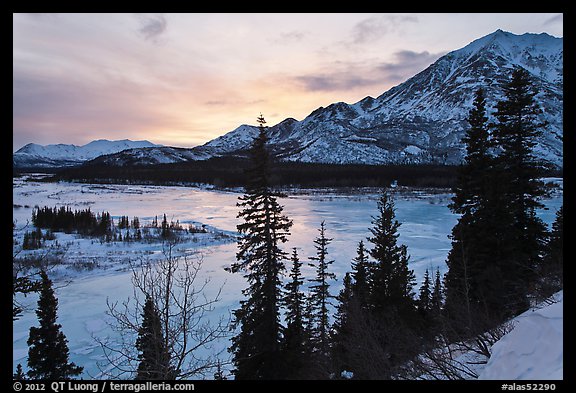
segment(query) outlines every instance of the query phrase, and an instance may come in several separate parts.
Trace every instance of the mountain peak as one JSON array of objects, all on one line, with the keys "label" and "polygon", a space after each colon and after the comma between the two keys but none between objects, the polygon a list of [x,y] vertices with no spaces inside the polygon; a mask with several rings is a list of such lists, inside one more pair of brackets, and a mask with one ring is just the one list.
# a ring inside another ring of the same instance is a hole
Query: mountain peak
[{"label": "mountain peak", "polygon": [[494,32],[485,36],[475,40],[463,48],[454,52],[475,52],[481,49],[494,49],[496,44],[509,52],[513,47],[517,50],[523,50],[529,48],[539,51],[545,51],[554,50],[563,45],[562,38],[558,38],[545,33],[526,33],[519,35],[499,29]]},{"label": "mountain peak", "polygon": [[13,165],[21,167],[37,165],[35,166],[48,167],[76,165],[95,158],[102,155],[110,154],[133,148],[159,147],[160,146],[145,140],[139,141],[132,141],[128,139],[113,141],[102,139],[98,139],[81,146],[70,144],[56,144],[42,145],[30,143],[21,148],[13,154]]},{"label": "mountain peak", "polygon": [[[485,88],[489,114],[502,96],[502,86],[510,80],[511,68],[518,66],[529,71],[540,93],[535,97],[542,110],[540,120],[549,124],[535,148],[535,154],[559,167],[563,165],[563,39],[544,34],[527,33],[519,35],[499,29],[443,56],[424,70],[375,98],[367,97],[353,104],[338,102],[316,109],[300,122],[290,117],[268,129],[270,153],[285,161],[360,164],[460,164],[465,153],[462,138],[468,126],[467,118],[476,91],[480,86]],[[149,154],[151,162],[165,162],[169,160],[202,159],[220,156],[244,156],[258,132],[258,127],[244,124],[221,136],[193,149],[188,153],[169,151],[165,148],[124,150],[117,162],[135,163],[144,162],[143,154]]]},{"label": "mountain peak", "polygon": [[[528,33],[519,35],[500,29],[447,54],[423,71],[375,98],[367,97],[354,104],[336,102],[312,111],[306,118],[282,129],[283,123],[269,128],[271,151],[281,159],[290,161],[344,163],[417,163],[460,164],[463,157],[464,149],[461,140],[468,125],[466,119],[473,100],[474,92],[481,86],[486,88],[488,100],[492,106],[501,98],[501,85],[509,81],[510,71],[515,65],[525,68],[534,76],[542,93],[538,98],[550,126],[536,149],[541,157],[562,167],[562,100],[563,60],[562,39],[545,34]],[[246,133],[233,131],[206,144],[211,149],[206,153],[220,155],[241,155],[251,141]]]}]

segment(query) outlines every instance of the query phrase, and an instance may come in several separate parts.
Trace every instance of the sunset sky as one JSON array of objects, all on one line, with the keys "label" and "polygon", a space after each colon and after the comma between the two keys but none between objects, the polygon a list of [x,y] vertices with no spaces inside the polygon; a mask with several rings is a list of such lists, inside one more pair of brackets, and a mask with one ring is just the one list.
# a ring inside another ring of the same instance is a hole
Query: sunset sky
[{"label": "sunset sky", "polygon": [[42,144],[67,143],[82,145],[96,139],[121,139],[144,140],[171,146],[190,147],[204,143],[243,124],[254,124],[261,112],[271,126],[290,116],[300,121],[318,107],[340,101],[354,103],[369,95],[375,97],[427,67],[440,57],[498,29],[518,34],[545,32],[557,37],[563,37],[563,14],[339,14],[13,14],[13,151],[30,142]]}]

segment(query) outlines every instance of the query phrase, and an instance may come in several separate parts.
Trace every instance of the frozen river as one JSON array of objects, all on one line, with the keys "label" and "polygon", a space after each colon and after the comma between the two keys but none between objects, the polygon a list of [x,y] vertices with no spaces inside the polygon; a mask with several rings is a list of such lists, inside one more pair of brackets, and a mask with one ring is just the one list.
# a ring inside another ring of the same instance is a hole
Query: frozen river
[{"label": "frozen river", "polygon": [[[109,211],[116,222],[119,216],[139,217],[141,222],[147,222],[166,213],[167,218],[184,224],[189,223],[203,224],[229,234],[235,234],[238,210],[236,203],[241,193],[190,187],[179,187],[26,182],[21,179],[14,179],[13,187],[14,219],[18,228],[29,222],[33,206],[70,206],[74,209],[84,209],[89,206],[93,212]],[[330,258],[335,260],[332,268],[338,278],[332,289],[332,294],[337,294],[344,274],[350,270],[350,264],[355,255],[358,242],[369,236],[370,221],[376,213],[376,202],[379,195],[375,189],[347,194],[327,191],[302,193],[289,191],[287,198],[281,199],[285,214],[293,221],[292,233],[285,249],[298,248],[300,259],[305,261],[314,254],[313,239],[317,236],[320,223],[325,220],[327,236],[333,239],[328,248]],[[83,378],[97,380],[100,372],[96,362],[103,360],[101,349],[92,336],[105,337],[112,334],[106,324],[106,300],[123,301],[132,295],[131,273],[121,268],[73,273],[70,284],[57,289],[59,304],[59,322],[68,339],[72,362],[85,367]],[[411,266],[416,274],[419,286],[425,269],[435,270],[438,266],[442,274],[446,271],[445,259],[450,247],[449,233],[458,218],[447,208],[451,195],[445,192],[395,192],[396,218],[401,224],[399,241],[407,245]],[[214,293],[222,286],[222,298],[215,313],[222,314],[237,307],[245,281],[241,274],[230,274],[223,270],[235,260],[236,246],[234,242],[196,244],[195,249],[203,255],[203,276],[212,279],[207,290]],[[37,323],[34,311],[36,296],[29,296],[24,300],[32,307],[13,326],[13,366],[26,364],[28,329]],[[562,204],[562,195],[559,191],[553,198],[544,201],[547,209],[540,212],[542,219],[549,224],[554,220],[555,212]],[[143,257],[150,247],[139,249],[138,244],[132,244],[128,254],[125,248],[109,249],[105,252],[124,253],[132,257]],[[105,247],[98,244],[70,251],[79,254],[104,252]],[[305,268],[302,273],[311,278],[311,268]]]}]

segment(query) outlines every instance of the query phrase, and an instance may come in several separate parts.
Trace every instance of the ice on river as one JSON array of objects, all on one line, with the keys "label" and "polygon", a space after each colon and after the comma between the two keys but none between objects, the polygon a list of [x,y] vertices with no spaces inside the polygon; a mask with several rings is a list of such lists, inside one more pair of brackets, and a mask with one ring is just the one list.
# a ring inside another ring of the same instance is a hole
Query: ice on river
[{"label": "ice on river", "polygon": [[[141,222],[150,222],[155,216],[162,217],[165,213],[168,220],[178,220],[182,224],[206,225],[214,233],[220,232],[232,236],[236,234],[238,192],[189,187],[78,184],[74,183],[44,183],[15,178],[13,184],[13,213],[17,228],[23,228],[30,219],[33,206],[69,206],[73,209],[84,209],[89,206],[93,212],[108,211],[116,222],[120,216],[139,217]],[[139,244],[135,243],[106,245],[68,235],[59,235],[68,245],[67,254],[71,256],[108,259],[116,261],[112,268],[68,272],[65,278],[55,277],[56,292],[59,302],[59,322],[68,339],[72,361],[85,367],[83,378],[97,378],[101,375],[96,363],[102,360],[102,351],[92,337],[114,336],[106,322],[107,301],[124,301],[133,295],[131,272],[126,269],[128,259],[147,258],[161,254],[161,244]],[[336,260],[331,269],[337,274],[337,281],[333,283],[332,293],[337,295],[343,275],[350,270],[350,264],[355,255],[358,242],[370,235],[369,230],[379,194],[374,190],[346,193],[324,190],[320,192],[288,192],[288,198],[281,199],[285,213],[294,223],[286,250],[296,246],[302,261],[315,253],[312,241],[317,236],[320,223],[325,220],[327,236],[333,239],[328,248],[330,258]],[[395,192],[396,218],[401,224],[399,242],[407,245],[411,267],[415,272],[419,286],[426,269],[446,271],[445,259],[450,247],[449,234],[458,217],[447,208],[451,195],[445,191]],[[235,261],[236,245],[232,238],[217,238],[208,236],[201,241],[185,243],[183,252],[197,252],[203,256],[202,277],[212,280],[206,289],[209,297],[222,288],[221,299],[212,318],[226,314],[237,307],[246,283],[242,275],[228,273],[223,269]],[[30,307],[19,320],[13,323],[13,369],[19,362],[26,369],[27,333],[30,327],[37,323],[34,311],[38,297],[30,296],[20,299]],[[539,212],[542,219],[549,224],[553,221],[557,210],[562,204],[562,195],[560,191],[552,198],[544,201],[547,209]],[[304,265],[303,274],[312,277],[312,269]],[[224,349],[230,344],[224,339],[220,344]]]}]

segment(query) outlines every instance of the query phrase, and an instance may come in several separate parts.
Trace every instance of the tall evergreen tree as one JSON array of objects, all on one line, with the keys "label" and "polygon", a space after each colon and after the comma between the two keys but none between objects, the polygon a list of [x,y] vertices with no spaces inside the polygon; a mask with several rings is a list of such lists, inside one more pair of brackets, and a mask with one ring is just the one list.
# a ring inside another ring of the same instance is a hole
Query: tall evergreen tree
[{"label": "tall evergreen tree", "polygon": [[464,215],[476,213],[485,201],[487,190],[487,179],[489,179],[488,172],[493,163],[493,157],[491,153],[492,144],[488,127],[488,119],[486,111],[485,91],[480,87],[476,92],[472,107],[469,112],[467,120],[470,126],[467,130],[462,140],[466,147],[466,155],[464,158],[464,164],[459,169],[457,182],[453,189],[454,195],[452,202],[449,207],[456,213]]},{"label": "tall evergreen tree", "polygon": [[426,268],[424,278],[422,284],[420,288],[419,297],[417,302],[417,306],[418,310],[422,316],[426,317],[429,312],[431,308],[431,300],[432,296],[431,287],[430,275],[428,269]]},{"label": "tall evergreen tree", "polygon": [[406,246],[397,244],[399,223],[395,218],[394,202],[385,189],[378,202],[378,215],[372,219],[373,227],[369,229],[373,236],[367,240],[374,245],[370,252],[373,261],[370,265],[370,313],[366,327],[368,330],[366,334],[372,336],[373,342],[364,349],[381,364],[379,368],[368,372],[367,367],[371,367],[369,361],[364,361],[363,371],[372,378],[389,379],[398,372],[402,364],[417,353],[418,345],[416,338],[419,324],[413,290],[415,283],[415,275],[408,265],[409,259]]},{"label": "tall evergreen tree", "polygon": [[291,379],[298,377],[303,366],[306,360],[306,353],[308,348],[304,326],[304,294],[300,289],[303,283],[301,272],[302,263],[299,259],[296,248],[293,248],[293,252],[291,257],[292,267],[289,275],[290,281],[285,285],[286,293],[284,300],[286,308],[285,318],[286,324],[283,347],[286,364],[287,377]]},{"label": "tall evergreen tree", "polygon": [[309,258],[317,263],[309,263],[309,265],[316,268],[316,274],[315,278],[309,280],[312,284],[310,287],[311,296],[315,319],[314,329],[312,336],[313,343],[316,351],[322,357],[327,356],[329,351],[329,309],[330,299],[334,297],[329,291],[330,285],[329,280],[336,280],[336,275],[328,270],[330,266],[335,260],[328,260],[328,251],[327,246],[333,239],[325,237],[325,222],[322,221],[319,231],[319,235],[314,241],[317,255]]},{"label": "tall evergreen tree", "polygon": [[361,240],[358,245],[357,250],[357,255],[352,262],[352,276],[354,280],[351,285],[352,285],[351,289],[358,304],[361,309],[368,309],[370,291],[369,282],[369,264],[367,252],[364,246],[364,242]]},{"label": "tall evergreen tree", "polygon": [[369,253],[374,260],[370,274],[370,302],[376,314],[388,312],[392,309],[407,318],[413,317],[412,313],[415,311],[414,294],[412,290],[415,283],[415,274],[408,266],[409,259],[406,246],[397,244],[399,223],[395,218],[394,202],[385,190],[378,202],[378,209],[379,215],[372,220],[373,227],[369,229],[373,236],[367,239],[373,246]]},{"label": "tall evergreen tree", "polygon": [[352,272],[346,274],[343,280],[343,286],[337,298],[337,305],[331,337],[332,343],[332,367],[338,378],[343,371],[352,372],[354,379],[366,379],[374,376],[366,370],[366,361],[374,360],[367,349],[375,342],[365,339],[368,332],[371,337],[374,333],[366,331],[375,326],[370,303],[370,293],[369,280],[370,264],[364,242],[360,241],[357,248],[357,255],[352,261]]},{"label": "tall evergreen tree", "polygon": [[138,332],[138,337],[136,341],[136,348],[139,352],[138,357],[139,363],[136,378],[138,380],[170,380],[176,377],[174,369],[170,363],[170,355],[162,331],[161,319],[158,311],[151,297],[147,295],[142,314],[143,319],[142,324]]},{"label": "tall evergreen tree", "polygon": [[82,373],[83,368],[69,362],[69,350],[66,337],[61,330],[61,325],[56,323],[57,315],[58,302],[52,287],[52,282],[48,277],[46,272],[42,270],[40,273],[41,281],[40,294],[36,313],[40,326],[30,328],[29,337],[27,343],[29,347],[28,358],[28,377],[32,379],[69,379]]},{"label": "tall evergreen tree", "polygon": [[432,291],[430,306],[431,313],[435,316],[439,316],[441,313],[443,305],[443,289],[440,272],[439,268],[437,268],[435,278],[434,285]]},{"label": "tall evergreen tree", "polygon": [[466,146],[466,156],[460,169],[457,183],[453,189],[454,195],[449,208],[460,216],[451,233],[452,245],[446,262],[449,268],[445,278],[446,302],[447,313],[458,334],[470,335],[487,327],[482,321],[493,318],[486,315],[489,310],[497,310],[504,294],[501,267],[499,266],[500,254],[504,246],[500,233],[503,229],[502,221],[506,221],[508,213],[501,203],[500,185],[495,165],[493,140],[490,136],[486,108],[486,102],[483,89],[478,89],[467,119],[470,126],[463,139]]},{"label": "tall evergreen tree", "polygon": [[331,352],[333,367],[337,375],[343,371],[353,371],[353,366],[350,360],[351,355],[349,350],[352,339],[351,324],[350,318],[356,317],[353,302],[355,301],[353,293],[353,282],[350,273],[346,273],[343,280],[343,287],[337,297],[337,304],[335,318],[331,334],[332,347]]},{"label": "tall evergreen tree", "polygon": [[233,339],[231,350],[234,354],[235,374],[236,379],[276,379],[281,377],[284,370],[280,357],[282,334],[282,327],[280,321],[281,282],[280,277],[285,269],[286,254],[279,246],[287,240],[292,223],[283,213],[283,209],[277,200],[280,195],[272,191],[269,180],[270,175],[269,156],[266,147],[267,137],[264,119],[261,115],[258,119],[259,127],[259,135],[254,139],[250,152],[251,166],[247,171],[247,183],[245,187],[245,194],[237,205],[242,209],[237,216],[244,221],[236,227],[242,235],[238,242],[237,262],[231,265],[231,272],[243,271],[250,287],[242,291],[246,299],[242,301],[239,309],[234,312],[234,326],[240,326],[240,332]]},{"label": "tall evergreen tree", "polygon": [[501,265],[503,281],[508,289],[504,300],[508,307],[508,315],[513,315],[524,310],[529,306],[528,295],[529,288],[535,283],[546,237],[546,226],[536,214],[536,209],[543,207],[540,199],[548,194],[548,189],[542,179],[545,169],[542,162],[535,157],[534,150],[538,138],[546,124],[539,121],[538,116],[542,111],[535,99],[536,92],[529,73],[523,68],[517,67],[513,70],[510,82],[503,87],[504,99],[498,102],[496,106],[494,132],[499,154],[497,163],[499,180],[503,186],[501,203],[510,214],[510,222],[503,234],[508,246]]}]

